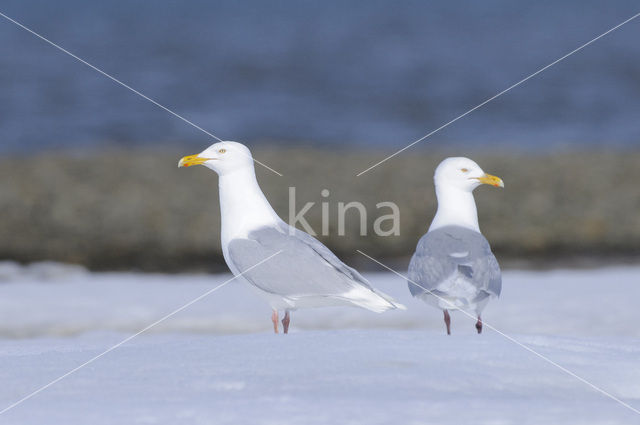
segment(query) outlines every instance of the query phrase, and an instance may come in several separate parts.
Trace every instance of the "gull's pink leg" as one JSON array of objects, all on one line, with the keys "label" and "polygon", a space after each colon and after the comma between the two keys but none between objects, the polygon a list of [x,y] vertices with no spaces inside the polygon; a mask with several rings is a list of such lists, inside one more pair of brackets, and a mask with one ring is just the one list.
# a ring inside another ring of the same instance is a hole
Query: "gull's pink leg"
[{"label": "gull's pink leg", "polygon": [[448,336],[449,335],[451,334],[451,330],[450,327],[451,321],[450,316],[448,310],[445,309],[444,312],[444,319],[446,326]]},{"label": "gull's pink leg", "polygon": [[288,334],[289,325],[290,323],[290,315],[289,310],[285,310],[285,315],[282,321],[284,332],[284,334]]},{"label": "gull's pink leg", "polygon": [[272,315],[272,320],[274,329],[274,333],[278,334],[278,311],[274,309]]},{"label": "gull's pink leg", "polygon": [[480,316],[479,314],[477,322],[475,326],[477,330],[478,334],[481,334],[483,325],[482,320]]}]

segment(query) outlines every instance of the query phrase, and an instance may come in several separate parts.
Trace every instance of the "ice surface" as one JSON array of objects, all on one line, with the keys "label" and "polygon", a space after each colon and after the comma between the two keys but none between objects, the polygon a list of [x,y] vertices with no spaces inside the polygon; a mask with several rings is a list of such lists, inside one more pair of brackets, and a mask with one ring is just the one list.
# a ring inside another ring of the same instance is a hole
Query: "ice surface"
[{"label": "ice surface", "polygon": [[[292,335],[271,335],[270,310],[252,291],[235,281],[154,328],[0,416],[0,424],[245,424],[388,424],[543,424],[640,424],[640,416],[490,330],[476,336],[472,320],[459,313],[452,315],[453,336],[446,337],[440,312],[410,297],[405,282],[390,274],[368,274],[372,284],[408,306],[408,310],[377,314],[354,308],[305,310],[292,313]],[[47,264],[24,267],[4,262],[0,270],[0,410],[229,278],[225,275],[163,275],[123,273],[90,273],[78,268]],[[491,302],[485,311],[485,321],[634,407],[640,409],[640,311],[635,300],[640,294],[640,268],[624,267],[593,270],[537,272],[505,271],[502,298]]]}]

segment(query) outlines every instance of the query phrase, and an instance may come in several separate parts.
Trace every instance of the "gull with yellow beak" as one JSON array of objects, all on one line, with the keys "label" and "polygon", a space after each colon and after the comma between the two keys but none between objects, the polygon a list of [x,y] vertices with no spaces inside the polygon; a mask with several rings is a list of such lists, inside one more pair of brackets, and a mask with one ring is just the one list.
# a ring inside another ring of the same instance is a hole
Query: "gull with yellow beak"
[{"label": "gull with yellow beak", "polygon": [[274,331],[278,333],[278,310],[284,310],[285,315],[282,321],[285,334],[289,331],[290,311],[300,308],[331,306],[357,306],[376,312],[404,307],[385,294],[374,289],[359,273],[342,262],[328,248],[311,236],[285,223],[275,212],[261,190],[256,179],[253,160],[249,149],[240,143],[225,141],[211,146],[199,154],[184,157],[179,162],[180,167],[203,165],[219,174],[219,190],[221,213],[221,239],[224,258],[232,273],[246,281],[262,295],[271,306]]},{"label": "gull with yellow beak", "polygon": [[482,184],[486,184],[497,187],[505,187],[501,178],[487,174],[472,160],[462,157],[446,158],[440,163],[435,172],[434,178],[438,207],[436,214],[427,233],[420,239],[410,263],[408,272],[409,288],[412,295],[423,300],[427,303],[443,310],[447,333],[451,334],[449,310],[462,310],[475,313],[477,317],[476,328],[479,334],[482,330],[481,313],[491,297],[496,297],[500,295],[502,285],[500,268],[487,240],[480,232],[473,190]]}]

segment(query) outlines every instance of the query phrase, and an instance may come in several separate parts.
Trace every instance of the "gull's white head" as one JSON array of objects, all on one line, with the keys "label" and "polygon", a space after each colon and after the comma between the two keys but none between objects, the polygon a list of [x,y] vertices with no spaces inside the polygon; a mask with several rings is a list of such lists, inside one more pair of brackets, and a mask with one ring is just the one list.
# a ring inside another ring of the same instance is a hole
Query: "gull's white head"
[{"label": "gull's white head", "polygon": [[253,168],[253,159],[250,150],[243,144],[231,141],[224,141],[211,145],[199,154],[186,156],[179,160],[178,167],[187,167],[195,165],[203,165],[219,174],[220,175],[233,172],[245,168]]},{"label": "gull's white head", "polygon": [[498,177],[485,173],[477,163],[470,159],[463,157],[452,157],[444,160],[437,166],[434,176],[434,180],[436,187],[445,188],[445,187],[456,188],[464,191],[471,192],[476,188],[482,184],[488,184],[497,187],[504,187],[503,181]]}]

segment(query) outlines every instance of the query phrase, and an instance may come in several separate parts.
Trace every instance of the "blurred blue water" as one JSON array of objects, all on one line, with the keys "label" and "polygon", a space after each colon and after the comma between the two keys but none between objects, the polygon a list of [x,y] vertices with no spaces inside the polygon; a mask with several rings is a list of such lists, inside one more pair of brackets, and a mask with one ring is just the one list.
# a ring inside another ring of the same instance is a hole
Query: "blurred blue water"
[{"label": "blurred blue water", "polygon": [[[0,10],[222,138],[255,143],[274,141],[285,143],[349,144],[390,149],[404,145],[432,130],[634,14],[640,11],[638,0],[537,2],[489,1],[476,2],[424,1],[201,1],[137,0],[81,1],[2,0]],[[462,144],[476,148],[508,147],[538,150],[591,147],[640,147],[640,18],[438,133],[428,142],[434,145]],[[15,26],[0,17],[0,151],[36,151],[68,147],[95,147],[160,143],[202,146],[211,142],[208,137]]]}]

